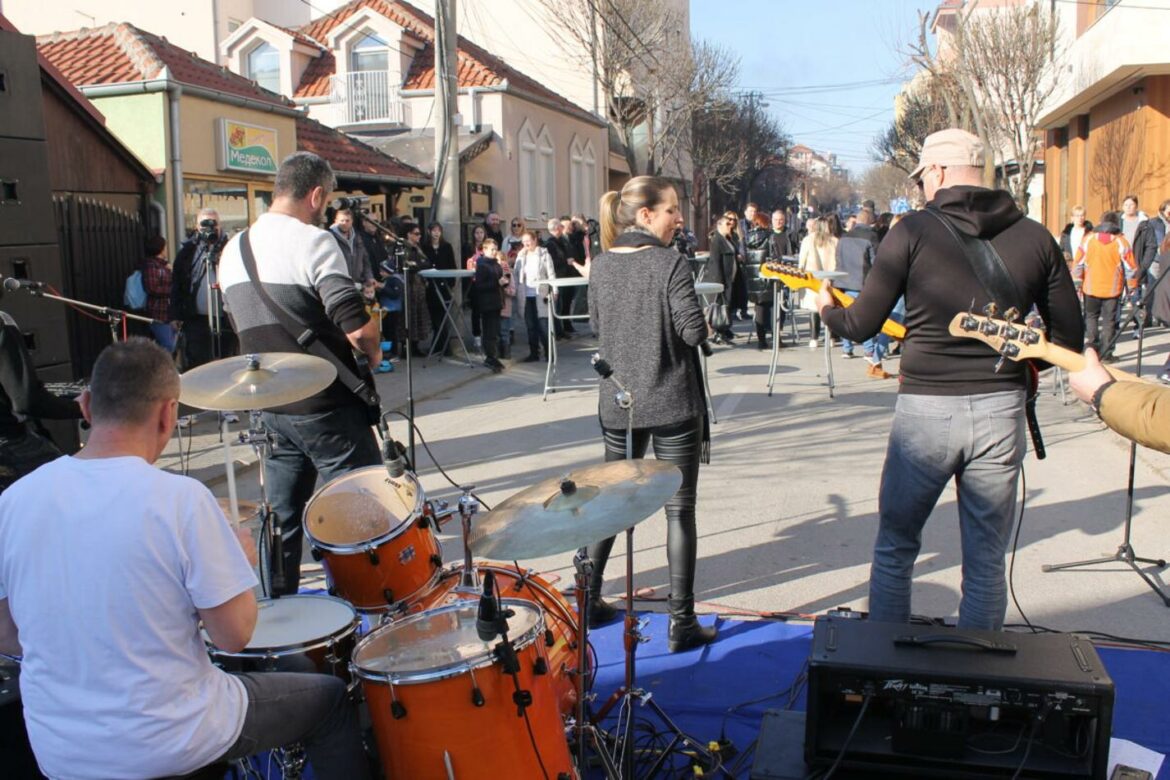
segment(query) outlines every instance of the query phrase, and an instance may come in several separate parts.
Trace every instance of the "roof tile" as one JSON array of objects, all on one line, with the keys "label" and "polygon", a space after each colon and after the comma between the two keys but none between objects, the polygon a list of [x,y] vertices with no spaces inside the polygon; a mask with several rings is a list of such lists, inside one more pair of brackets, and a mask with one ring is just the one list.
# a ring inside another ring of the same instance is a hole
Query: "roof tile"
[{"label": "roof tile", "polygon": [[377,175],[417,181],[421,184],[429,183],[430,179],[425,173],[352,137],[307,117],[297,117],[297,151],[310,151],[328,160],[338,174],[362,174]]}]

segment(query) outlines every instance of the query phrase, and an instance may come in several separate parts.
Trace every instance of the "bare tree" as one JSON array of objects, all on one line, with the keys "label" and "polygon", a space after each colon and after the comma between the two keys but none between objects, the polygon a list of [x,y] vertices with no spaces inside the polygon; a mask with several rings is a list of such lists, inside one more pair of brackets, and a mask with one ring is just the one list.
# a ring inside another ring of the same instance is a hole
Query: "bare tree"
[{"label": "bare tree", "polygon": [[990,142],[989,149],[1000,150],[1005,162],[1014,161],[1019,173],[1010,179],[1012,194],[1022,209],[1027,209],[1028,189],[1037,167],[1037,158],[1043,148],[1043,135],[1038,129],[1038,120],[1057,83],[1053,55],[1058,33],[1057,17],[1030,3],[1015,6],[988,8],[961,18],[954,35],[955,49],[952,73],[963,86],[982,138]]},{"label": "bare tree", "polygon": [[888,163],[882,163],[867,170],[860,181],[859,190],[863,197],[873,199],[881,211],[885,208],[882,206],[900,198],[910,199],[914,196],[913,187],[907,177],[907,171]]},{"label": "bare tree", "polygon": [[1089,172],[1090,186],[1104,195],[1107,209],[1119,209],[1126,195],[1148,187],[1161,187],[1167,176],[1168,168],[1165,162],[1160,160],[1156,162],[1144,154],[1145,123],[1138,111],[1132,111],[1101,127],[1096,133],[1093,163]]},{"label": "bare tree", "polygon": [[932,86],[933,79],[915,89],[908,90],[900,97],[901,105],[896,117],[890,127],[876,138],[872,147],[873,154],[876,160],[899,169],[907,175],[917,166],[920,157],[922,141],[929,134],[949,127],[948,110],[942,97]]}]

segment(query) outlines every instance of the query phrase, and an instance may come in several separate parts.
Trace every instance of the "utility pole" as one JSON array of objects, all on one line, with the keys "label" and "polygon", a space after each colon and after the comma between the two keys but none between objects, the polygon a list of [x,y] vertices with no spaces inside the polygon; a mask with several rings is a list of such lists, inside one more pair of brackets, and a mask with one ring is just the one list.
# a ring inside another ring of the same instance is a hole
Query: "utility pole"
[{"label": "utility pole", "polygon": [[[461,246],[461,214],[459,145],[458,141],[456,0],[436,0],[435,17],[435,41],[436,45],[435,74],[435,95],[437,120],[435,130],[435,177],[433,185],[432,211],[435,220],[442,224],[445,238],[451,243],[457,260],[462,257]],[[453,285],[454,289],[459,289],[460,285]]]}]

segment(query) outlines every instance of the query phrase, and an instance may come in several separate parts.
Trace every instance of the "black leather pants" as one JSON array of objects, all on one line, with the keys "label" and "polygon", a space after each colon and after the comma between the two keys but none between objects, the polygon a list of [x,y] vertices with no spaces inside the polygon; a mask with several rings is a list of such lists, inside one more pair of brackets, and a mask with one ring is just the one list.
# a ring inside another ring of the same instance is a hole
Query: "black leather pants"
[{"label": "black leather pants", "polygon": [[[636,459],[644,457],[652,439],[656,459],[677,464],[682,470],[683,480],[679,490],[665,505],[667,521],[667,552],[671,601],[693,605],[694,580],[697,550],[696,501],[703,425],[701,416],[679,423],[655,428],[633,429],[633,454]],[[589,587],[591,597],[598,597],[602,586],[605,567],[616,537],[610,537],[587,548],[595,566]],[[626,460],[626,429],[603,429],[606,461]]]}]

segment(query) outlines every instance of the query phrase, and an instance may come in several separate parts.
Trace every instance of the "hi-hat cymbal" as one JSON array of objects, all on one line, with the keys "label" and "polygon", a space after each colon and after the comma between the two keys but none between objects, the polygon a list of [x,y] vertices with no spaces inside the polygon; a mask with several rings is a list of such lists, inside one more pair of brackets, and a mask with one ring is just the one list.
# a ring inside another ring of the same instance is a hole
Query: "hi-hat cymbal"
[{"label": "hi-hat cymbal", "polygon": [[[249,518],[257,514],[259,510],[259,503],[255,501],[238,499],[237,506],[240,518],[243,519]],[[224,514],[230,519],[230,498],[222,497],[216,499],[217,503]]]},{"label": "hi-hat cymbal", "polygon": [[259,353],[221,359],[189,370],[181,376],[181,402],[194,408],[230,412],[270,409],[305,399],[328,387],[336,377],[335,367],[323,358],[301,353]]},{"label": "hi-hat cymbal", "polygon": [[564,476],[547,479],[510,497],[476,521],[468,541],[473,552],[480,557],[506,560],[535,558],[566,552],[604,539],[639,523],[655,513],[680,488],[683,474],[675,464],[651,460],[623,460],[577,469]]}]

